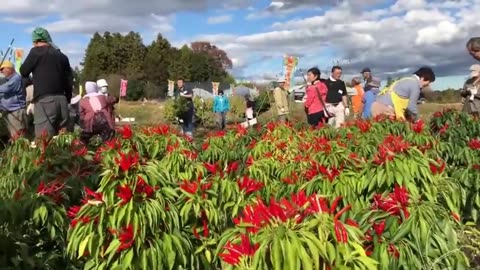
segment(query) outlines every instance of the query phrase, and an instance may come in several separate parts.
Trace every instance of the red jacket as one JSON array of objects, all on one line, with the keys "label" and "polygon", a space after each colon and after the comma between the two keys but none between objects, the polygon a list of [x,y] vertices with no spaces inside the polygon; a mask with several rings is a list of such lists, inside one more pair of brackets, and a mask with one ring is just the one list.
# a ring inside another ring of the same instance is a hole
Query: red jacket
[{"label": "red jacket", "polygon": [[309,116],[311,114],[312,114],[320,112],[324,110],[324,107],[318,96],[320,93],[320,97],[323,102],[325,102],[328,90],[325,84],[322,82],[318,80],[312,85],[307,86],[306,93],[307,98],[304,104],[305,108],[307,108]]},{"label": "red jacket", "polygon": [[97,99],[99,101],[101,108],[98,112],[102,113],[106,119],[111,129],[115,129],[115,122],[113,114],[114,104],[118,102],[118,98],[111,96],[98,95],[100,96],[86,97],[82,98],[79,105],[80,122],[82,123],[82,129],[86,132],[92,132],[94,121],[95,111],[92,107],[90,103],[90,98]]}]

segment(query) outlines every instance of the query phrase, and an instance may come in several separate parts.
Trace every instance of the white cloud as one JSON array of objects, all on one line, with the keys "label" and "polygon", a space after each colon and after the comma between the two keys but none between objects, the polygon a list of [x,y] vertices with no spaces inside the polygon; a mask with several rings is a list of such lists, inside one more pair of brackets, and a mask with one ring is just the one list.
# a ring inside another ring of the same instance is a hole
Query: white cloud
[{"label": "white cloud", "polygon": [[210,17],[207,19],[207,23],[210,24],[222,24],[226,23],[231,22],[233,18],[232,15],[222,15],[218,16]]},{"label": "white cloud", "polygon": [[[480,0],[440,0],[436,1],[418,0],[397,0],[389,7],[372,9],[373,5],[385,2],[380,0],[273,0],[279,3],[268,6],[268,2],[263,9],[251,8],[258,1],[248,0],[184,0],[180,1],[160,0],[144,0],[140,1],[120,0],[88,0],[80,1],[58,0],[46,0],[41,9],[33,8],[39,5],[36,0],[15,0],[0,4],[0,15],[10,22],[25,23],[47,16],[60,19],[43,25],[53,33],[78,33],[90,35],[95,31],[126,32],[132,30],[144,33],[152,33],[150,39],[158,32],[174,35],[175,13],[183,11],[200,13],[209,10],[232,14],[234,10],[242,8],[250,12],[246,19],[272,17],[278,21],[269,27],[247,35],[218,34],[193,36],[181,41],[172,41],[173,45],[178,46],[198,40],[210,41],[226,51],[233,60],[235,73],[241,74],[246,69],[257,74],[269,73],[274,74],[281,72],[281,66],[273,67],[266,65],[273,59],[280,59],[285,54],[301,55],[300,65],[304,68],[317,65],[323,68],[330,66],[333,59],[329,58],[332,53],[336,59],[346,59],[343,64],[347,72],[356,73],[365,66],[369,66],[379,75],[392,75],[411,72],[420,65],[432,65],[439,74],[457,74],[463,71],[462,67],[470,65],[472,60],[465,51],[464,46],[469,36],[478,35],[480,7]],[[67,53],[81,59],[82,46],[59,44],[61,48],[65,47]],[[220,15],[207,19],[208,23],[222,23],[232,20],[231,15]],[[300,10],[314,11],[315,15],[307,17],[301,15]]]}]

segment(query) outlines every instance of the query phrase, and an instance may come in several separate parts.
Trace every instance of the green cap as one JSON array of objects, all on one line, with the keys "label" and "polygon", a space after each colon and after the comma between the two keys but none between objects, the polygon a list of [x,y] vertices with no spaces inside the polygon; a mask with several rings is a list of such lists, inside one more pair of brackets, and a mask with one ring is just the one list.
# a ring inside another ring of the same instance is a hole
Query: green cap
[{"label": "green cap", "polygon": [[49,43],[53,48],[58,49],[58,47],[54,44],[50,35],[48,31],[45,29],[41,27],[38,27],[34,29],[32,33],[32,41],[35,42],[41,41]]},{"label": "green cap", "polygon": [[32,38],[33,42],[43,41],[49,43],[53,42],[52,41],[51,37],[48,31],[45,29],[41,27],[38,27],[34,29],[32,33]]}]

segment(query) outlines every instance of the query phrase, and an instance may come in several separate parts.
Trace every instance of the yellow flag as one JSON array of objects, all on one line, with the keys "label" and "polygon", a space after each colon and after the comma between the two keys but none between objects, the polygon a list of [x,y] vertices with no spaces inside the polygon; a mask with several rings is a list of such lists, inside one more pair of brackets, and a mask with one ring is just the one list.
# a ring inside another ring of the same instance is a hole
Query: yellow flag
[{"label": "yellow flag", "polygon": [[83,85],[79,85],[79,95],[82,96],[83,96]]}]

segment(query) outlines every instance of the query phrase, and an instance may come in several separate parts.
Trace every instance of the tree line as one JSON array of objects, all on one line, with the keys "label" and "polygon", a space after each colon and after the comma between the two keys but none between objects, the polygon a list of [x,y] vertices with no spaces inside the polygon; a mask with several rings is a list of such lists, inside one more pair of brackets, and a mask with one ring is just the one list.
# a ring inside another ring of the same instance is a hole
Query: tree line
[{"label": "tree line", "polygon": [[207,42],[194,42],[179,48],[172,46],[169,41],[160,34],[150,45],[146,46],[140,34],[135,32],[131,32],[125,35],[118,33],[105,32],[103,35],[95,33],[88,44],[82,64],[83,69],[75,68],[76,87],[83,82],[91,80],[95,81],[101,78],[106,78],[109,83],[112,94],[117,95],[120,87],[120,78],[129,80],[127,95],[128,100],[137,100],[143,98],[157,98],[165,96],[168,85],[168,80],[184,79],[186,81],[198,82],[213,81],[233,83],[234,79],[229,75],[228,70],[232,68],[232,63],[225,51]]}]

